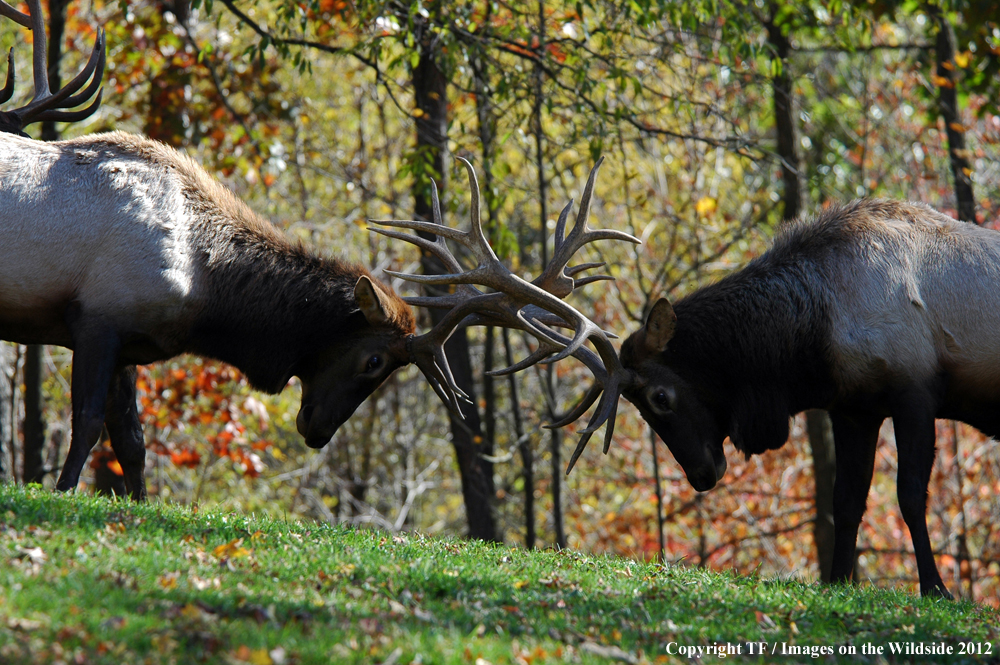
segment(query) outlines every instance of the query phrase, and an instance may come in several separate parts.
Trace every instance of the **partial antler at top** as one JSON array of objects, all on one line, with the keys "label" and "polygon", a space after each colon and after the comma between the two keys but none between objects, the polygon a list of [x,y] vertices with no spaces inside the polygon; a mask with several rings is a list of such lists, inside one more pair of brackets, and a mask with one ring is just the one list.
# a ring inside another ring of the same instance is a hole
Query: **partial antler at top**
[{"label": "partial antler at top", "polygon": [[[414,282],[431,285],[458,285],[453,294],[405,298],[412,305],[450,309],[431,331],[412,340],[412,360],[420,367],[438,394],[452,410],[458,412],[457,395],[463,395],[451,376],[442,345],[459,326],[489,324],[524,330],[539,339],[539,348],[522,361],[492,374],[503,374],[523,369],[539,362],[554,362],[572,355],[583,361],[594,374],[604,393],[570,462],[567,474],[596,429],[610,419],[605,438],[605,453],[610,445],[619,394],[631,376],[622,366],[608,336],[600,327],[562,300],[576,288],[595,281],[613,279],[610,275],[575,276],[586,270],[601,267],[604,263],[586,263],[571,267],[567,264],[579,249],[594,241],[608,239],[641,242],[629,234],[611,230],[592,230],[587,226],[596,176],[603,158],[591,170],[574,226],[567,237],[565,229],[572,202],[563,209],[556,226],[554,257],[535,280],[528,282],[510,272],[495,255],[483,232],[479,209],[480,195],[475,171],[469,161],[461,160],[468,171],[472,196],[470,231],[464,232],[442,225],[436,185],[432,188],[434,221],[372,220],[375,224],[436,234],[434,241],[417,236],[384,229],[370,228],[386,236],[410,242],[438,257],[449,272],[442,275],[411,275],[386,271],[391,275]],[[465,271],[446,245],[446,237],[466,247],[478,262],[474,269]],[[554,426],[565,425],[582,415],[601,393],[596,382],[582,402]],[[552,326],[573,328],[572,339],[555,331]],[[595,345],[598,355],[583,346],[589,340]],[[473,285],[486,286],[497,292],[484,293]]]},{"label": "partial antler at top", "polygon": [[[10,111],[0,111],[0,126],[3,130],[23,134],[23,129],[30,124],[47,120],[69,122],[81,120],[93,114],[100,105],[102,94],[100,88],[103,77],[106,58],[105,32],[98,30],[94,48],[85,67],[75,78],[58,91],[50,92],[46,59],[47,53],[44,19],[40,0],[27,0],[29,14],[24,14],[8,4],[4,0],[0,0],[0,14],[31,30],[33,39],[33,70],[34,94],[31,101],[26,105]],[[15,78],[12,48],[8,55],[8,65],[6,82],[0,93],[0,103],[6,103],[13,95]],[[85,108],[76,111],[56,110],[74,108],[92,99],[92,103]]]}]

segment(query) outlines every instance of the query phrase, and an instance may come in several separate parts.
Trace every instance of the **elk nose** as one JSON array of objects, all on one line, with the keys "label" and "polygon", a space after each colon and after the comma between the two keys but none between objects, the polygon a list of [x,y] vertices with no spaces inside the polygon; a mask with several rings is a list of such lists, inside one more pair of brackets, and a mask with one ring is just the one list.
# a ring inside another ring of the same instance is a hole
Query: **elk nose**
[{"label": "elk nose", "polygon": [[301,407],[296,419],[296,427],[298,432],[304,437],[308,437],[308,427],[314,411],[314,406],[312,405],[303,404]]},{"label": "elk nose", "polygon": [[710,466],[701,468],[698,472],[688,474],[688,479],[694,489],[699,492],[704,492],[710,490],[716,485],[718,478],[715,467]]}]

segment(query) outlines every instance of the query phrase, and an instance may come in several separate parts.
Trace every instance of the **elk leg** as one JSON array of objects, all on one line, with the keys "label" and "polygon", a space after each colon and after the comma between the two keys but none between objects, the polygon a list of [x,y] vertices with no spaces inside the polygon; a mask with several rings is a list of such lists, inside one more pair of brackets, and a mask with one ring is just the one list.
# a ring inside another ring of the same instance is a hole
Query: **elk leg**
[{"label": "elk leg", "polygon": [[123,470],[125,485],[131,499],[138,501],[146,501],[146,491],[144,475],[145,463],[145,448],[142,430],[137,411],[136,392],[136,366],[126,366],[117,370],[113,376],[107,400],[106,422],[112,446],[117,459]]},{"label": "elk leg", "polygon": [[897,496],[902,515],[910,533],[916,558],[922,595],[952,598],[941,578],[935,562],[926,524],[926,502],[928,485],[936,453],[935,446],[936,434],[932,401],[929,395],[910,392],[901,398],[892,410],[898,457],[897,484]]},{"label": "elk leg", "polygon": [[104,426],[106,403],[109,389],[115,370],[120,343],[117,336],[111,329],[92,326],[83,329],[74,335],[74,352],[71,383],[72,409],[72,431],[70,448],[56,487],[60,491],[68,491],[75,488],[90,452],[99,439]]},{"label": "elk leg", "polygon": [[879,431],[883,418],[879,416],[850,414],[831,411],[830,415],[833,428],[836,457],[836,476],[834,486],[834,548],[831,571],[831,582],[845,582],[849,580],[854,567],[858,532],[865,510],[873,472],[874,460]]}]

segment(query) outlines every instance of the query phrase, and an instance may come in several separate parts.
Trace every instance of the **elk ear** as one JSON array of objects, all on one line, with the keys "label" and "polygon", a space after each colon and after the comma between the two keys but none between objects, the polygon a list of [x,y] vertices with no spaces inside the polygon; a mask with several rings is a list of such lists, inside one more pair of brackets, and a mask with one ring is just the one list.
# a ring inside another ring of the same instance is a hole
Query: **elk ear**
[{"label": "elk ear", "polygon": [[673,337],[676,325],[676,316],[670,302],[665,298],[660,298],[654,305],[647,318],[645,326],[645,344],[650,351],[659,353],[664,351],[669,341]]},{"label": "elk ear", "polygon": [[354,295],[357,304],[367,320],[372,325],[385,325],[389,320],[380,292],[368,276],[362,275],[359,279],[354,289]]}]

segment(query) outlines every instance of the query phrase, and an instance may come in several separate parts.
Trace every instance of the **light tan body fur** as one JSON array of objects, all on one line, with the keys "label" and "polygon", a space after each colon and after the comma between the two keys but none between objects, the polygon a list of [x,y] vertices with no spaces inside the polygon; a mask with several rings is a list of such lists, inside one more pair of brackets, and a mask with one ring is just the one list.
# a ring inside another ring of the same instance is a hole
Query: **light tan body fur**
[{"label": "light tan body fur", "polygon": [[361,402],[395,369],[410,362],[405,340],[415,330],[413,312],[391,289],[374,281],[363,267],[314,255],[290,241],[183,154],[147,138],[116,132],[49,144],[0,132],[0,340],[55,344],[73,348],[73,438],[58,489],[72,489],[105,421],[132,497],[144,498],[144,448],[135,403],[135,366],[189,352],[224,360],[241,369],[255,387],[277,393],[295,375],[303,382],[303,405],[296,422],[308,445],[321,448]]},{"label": "light tan body fur", "polygon": [[951,384],[972,395],[984,393],[1000,400],[1000,233],[956,221],[923,205],[898,203],[884,218],[875,217],[860,226],[852,244],[834,249],[817,262],[829,280],[825,290],[830,318],[830,360],[840,392],[848,393],[906,382],[926,380],[947,372]]}]

